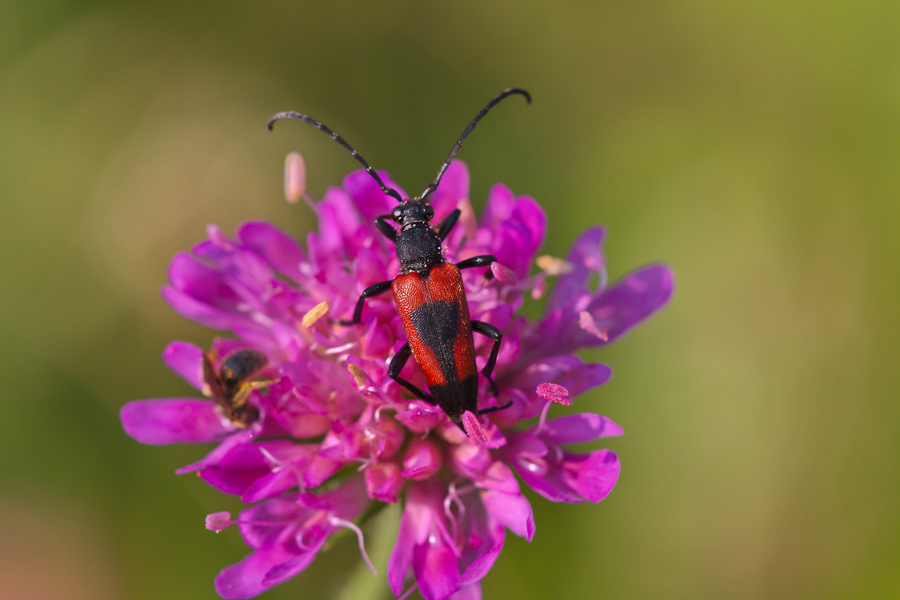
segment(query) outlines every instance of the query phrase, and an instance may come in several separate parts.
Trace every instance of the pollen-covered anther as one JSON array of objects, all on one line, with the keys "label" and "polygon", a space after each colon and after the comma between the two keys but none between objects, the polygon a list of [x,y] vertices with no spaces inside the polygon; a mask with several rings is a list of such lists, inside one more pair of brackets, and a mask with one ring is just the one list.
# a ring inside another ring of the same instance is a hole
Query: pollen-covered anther
[{"label": "pollen-covered anther", "polygon": [[298,202],[303,196],[306,190],[306,167],[305,162],[301,154],[296,152],[292,152],[287,155],[285,161],[284,184],[284,190],[286,201],[292,204]]},{"label": "pollen-covered anther", "polygon": [[498,262],[493,262],[490,267],[491,271],[497,280],[506,285],[515,285],[518,281],[518,277],[516,273],[507,267],[503,266]]},{"label": "pollen-covered anther", "polygon": [[571,405],[572,401],[568,399],[569,392],[564,386],[552,383],[542,383],[537,386],[536,393],[540,396],[551,401],[565,405]]},{"label": "pollen-covered anther", "polygon": [[231,516],[230,512],[224,511],[222,512],[212,513],[206,516],[205,523],[206,528],[211,531],[219,532],[227,528],[236,521],[231,521]]},{"label": "pollen-covered anther", "polygon": [[472,442],[479,446],[487,446],[488,438],[477,417],[472,411],[465,411],[462,416],[462,421],[463,427]]},{"label": "pollen-covered anther", "polygon": [[582,311],[579,315],[579,326],[585,331],[600,339],[601,341],[606,342],[609,340],[608,331],[606,328],[598,328],[592,315],[586,311]]},{"label": "pollen-covered anther", "polygon": [[354,382],[358,388],[362,388],[366,386],[367,382],[367,378],[365,373],[358,365],[354,364],[349,364],[347,367],[348,370],[354,378]]},{"label": "pollen-covered anther", "polygon": [[315,324],[319,320],[327,313],[330,307],[327,301],[323,301],[307,312],[302,318],[301,323],[303,327],[308,328]]},{"label": "pollen-covered anther", "polygon": [[573,265],[566,260],[546,255],[538,256],[535,261],[538,267],[549,275],[560,275],[568,273],[573,270]]}]

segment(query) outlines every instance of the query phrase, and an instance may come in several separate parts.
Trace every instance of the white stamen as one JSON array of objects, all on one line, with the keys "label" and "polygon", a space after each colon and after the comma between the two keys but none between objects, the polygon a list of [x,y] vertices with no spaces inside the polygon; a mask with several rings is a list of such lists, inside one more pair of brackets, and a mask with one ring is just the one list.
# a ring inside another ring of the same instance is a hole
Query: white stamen
[{"label": "white stamen", "polygon": [[332,516],[329,520],[332,525],[345,527],[354,531],[357,535],[361,554],[364,561],[374,576],[377,576],[377,572],[370,560],[365,550],[363,534],[360,528],[352,522]]}]

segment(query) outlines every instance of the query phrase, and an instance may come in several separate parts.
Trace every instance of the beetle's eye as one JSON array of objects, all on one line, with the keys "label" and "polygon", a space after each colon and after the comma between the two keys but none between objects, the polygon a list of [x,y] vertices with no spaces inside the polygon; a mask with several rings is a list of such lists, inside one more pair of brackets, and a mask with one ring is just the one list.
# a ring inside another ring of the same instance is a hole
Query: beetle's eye
[{"label": "beetle's eye", "polygon": [[396,222],[400,222],[402,219],[403,212],[402,208],[399,206],[393,209],[391,214],[391,218]]},{"label": "beetle's eye", "polygon": [[430,205],[426,205],[425,210],[426,215],[426,219],[430,221],[434,216],[434,211],[432,206]]}]

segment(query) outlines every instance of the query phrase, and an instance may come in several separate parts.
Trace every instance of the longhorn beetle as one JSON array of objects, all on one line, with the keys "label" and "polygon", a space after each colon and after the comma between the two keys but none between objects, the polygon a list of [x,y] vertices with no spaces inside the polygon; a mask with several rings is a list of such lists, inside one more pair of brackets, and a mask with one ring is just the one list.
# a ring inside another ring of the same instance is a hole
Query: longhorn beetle
[{"label": "longhorn beetle", "polygon": [[[503,335],[498,328],[486,322],[471,320],[460,270],[488,266],[497,260],[493,255],[479,255],[454,264],[445,261],[441,245],[460,217],[460,209],[455,209],[434,229],[429,225],[435,213],[426,198],[438,188],[442,177],[465,139],[482,117],[501,100],[513,94],[523,95],[528,103],[532,100],[526,90],[511,87],[493,98],[476,116],[461,134],[434,180],[418,197],[403,199],[398,191],[385,185],[377,173],[343,138],[321,123],[306,115],[291,111],[277,113],[266,124],[270,130],[276,121],[286,118],[298,119],[315,126],[349,151],[386,194],[400,202],[390,214],[376,217],[374,222],[379,231],[394,243],[401,271],[394,279],[377,283],[365,289],[356,304],[352,319],[337,322],[346,326],[360,324],[364,300],[391,290],[401,318],[408,341],[391,359],[388,372],[390,377],[418,398],[441,408],[455,424],[482,446],[487,440],[476,416],[506,408],[512,404],[479,410],[477,376],[473,331],[494,341],[489,357],[481,372],[487,379],[495,395],[499,393],[491,375],[495,365]],[[423,371],[430,394],[399,375],[412,354]],[[399,226],[399,231],[387,222],[389,218]],[[492,271],[487,271],[486,278],[492,278]]]}]

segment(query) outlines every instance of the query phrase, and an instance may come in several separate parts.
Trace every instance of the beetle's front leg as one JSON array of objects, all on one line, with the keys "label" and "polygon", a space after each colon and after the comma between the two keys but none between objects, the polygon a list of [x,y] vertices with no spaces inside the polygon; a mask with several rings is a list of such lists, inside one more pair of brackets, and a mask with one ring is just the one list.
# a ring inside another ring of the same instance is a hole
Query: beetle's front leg
[{"label": "beetle's front leg", "polygon": [[380,232],[393,242],[396,242],[398,236],[398,232],[387,220],[392,219],[392,215],[383,215],[375,217],[374,222]]},{"label": "beetle's front leg", "polygon": [[381,294],[390,289],[392,282],[391,280],[386,280],[375,284],[365,289],[359,298],[354,311],[353,318],[350,320],[344,320],[338,321],[338,324],[346,326],[357,324],[361,322],[361,315],[363,306],[365,299]]},{"label": "beetle's front leg", "polygon": [[439,225],[437,229],[437,234],[442,243],[455,225],[460,217],[461,211],[457,208],[452,211]]},{"label": "beetle's front leg", "polygon": [[[480,255],[461,261],[455,265],[460,269],[474,268],[488,266],[498,260],[492,255]],[[493,272],[489,269],[485,274],[485,279],[489,281],[493,279]]]}]

